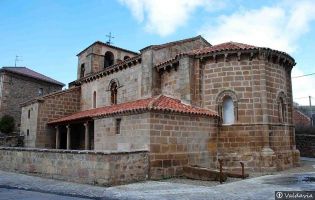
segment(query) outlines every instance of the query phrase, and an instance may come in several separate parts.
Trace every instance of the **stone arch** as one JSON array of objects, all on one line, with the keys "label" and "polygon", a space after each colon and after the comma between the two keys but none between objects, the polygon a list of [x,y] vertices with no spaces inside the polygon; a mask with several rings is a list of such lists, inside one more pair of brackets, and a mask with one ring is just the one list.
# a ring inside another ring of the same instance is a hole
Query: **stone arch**
[{"label": "stone arch", "polygon": [[124,55],[124,60],[126,60],[130,58],[130,57],[126,55],[125,57]]},{"label": "stone arch", "polygon": [[112,79],[109,84],[108,89],[109,92],[110,90],[110,100],[111,104],[117,104],[118,90],[119,86],[120,87],[119,83],[117,79]]},{"label": "stone arch", "polygon": [[[229,123],[227,124],[232,124],[238,121],[238,98],[236,94],[233,90],[224,90],[218,94],[216,100],[218,113],[221,119],[221,122],[224,123],[224,117],[226,116],[227,108],[228,107],[231,116],[230,115],[230,119],[233,118],[233,123]],[[231,122],[230,120],[229,122]],[[233,110],[230,110],[231,109]]]},{"label": "stone arch", "polygon": [[111,81],[109,83],[107,87],[107,91],[110,91],[111,87],[111,85],[115,82],[117,84],[117,88],[118,88],[122,87],[118,79],[116,78],[115,78],[111,79]]},{"label": "stone arch", "polygon": [[288,105],[287,97],[283,91],[279,91],[277,94],[276,102],[278,109],[278,118],[280,123],[288,122],[287,121],[288,106],[287,103]]},{"label": "stone arch", "polygon": [[104,68],[108,67],[114,64],[114,55],[111,51],[107,51],[104,56]]}]

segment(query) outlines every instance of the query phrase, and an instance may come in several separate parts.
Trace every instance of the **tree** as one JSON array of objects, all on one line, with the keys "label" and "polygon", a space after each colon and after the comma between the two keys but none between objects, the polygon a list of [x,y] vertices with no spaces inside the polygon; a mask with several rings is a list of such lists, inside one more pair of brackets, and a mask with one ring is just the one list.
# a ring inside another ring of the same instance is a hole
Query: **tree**
[{"label": "tree", "polygon": [[12,116],[8,115],[4,115],[0,120],[0,130],[3,134],[4,133],[8,134],[13,132],[15,124],[14,119]]}]

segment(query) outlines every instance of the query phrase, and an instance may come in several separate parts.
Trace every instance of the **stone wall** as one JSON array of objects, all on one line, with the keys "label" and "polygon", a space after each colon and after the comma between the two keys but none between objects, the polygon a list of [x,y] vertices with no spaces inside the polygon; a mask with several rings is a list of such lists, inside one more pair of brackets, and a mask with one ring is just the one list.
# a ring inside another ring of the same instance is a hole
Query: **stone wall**
[{"label": "stone wall", "polygon": [[150,174],[152,179],[159,179],[169,177],[182,175],[183,171],[183,167],[189,165],[193,166],[195,165],[208,168],[214,168],[217,161],[217,135],[218,137],[217,122],[215,119],[206,117],[182,115],[162,113],[151,113],[150,146]]},{"label": "stone wall", "polygon": [[37,131],[38,127],[37,124],[39,119],[38,118],[39,108],[39,104],[40,103],[36,102],[35,103],[22,107],[21,120],[21,125],[20,134],[23,135],[24,135],[24,143],[25,147],[33,147],[34,149],[36,142]]},{"label": "stone wall", "polygon": [[117,102],[118,104],[139,99],[140,98],[141,80],[142,76],[141,75],[141,64],[137,64],[136,66],[129,67],[125,69],[106,76],[104,76],[91,82],[83,83],[81,87],[82,89],[81,97],[82,103],[82,110],[87,110],[93,108],[93,96],[94,90],[96,93],[96,107],[100,107],[112,105],[111,104],[110,82],[113,80],[118,81]]},{"label": "stone wall", "polygon": [[[217,157],[217,140],[218,132],[216,119],[207,117],[182,115],[174,113],[166,113],[146,112],[124,116],[118,116],[95,119],[94,124],[95,134],[94,138],[95,150],[107,150],[134,151],[138,149],[148,149],[150,157],[150,170],[149,174],[152,179],[158,179],[182,175],[184,166],[193,165],[210,168],[216,167]],[[120,119],[120,131],[117,135],[117,119]]]},{"label": "stone wall", "polygon": [[[150,113],[143,113],[141,114],[137,114],[124,116],[120,116],[98,119],[94,120],[94,134],[95,132],[94,138],[95,150],[110,150],[127,151],[141,149],[149,149],[150,139],[150,126],[149,122],[150,118]],[[117,127],[116,120],[120,118],[120,130],[118,134]]]},{"label": "stone wall", "polygon": [[1,91],[2,89],[2,94],[0,98],[1,103],[0,104],[0,117],[6,114],[11,115],[15,120],[16,128],[20,129],[21,119],[21,109],[20,104],[39,96],[39,88],[43,88],[43,95],[49,94],[49,93],[61,90],[62,86],[46,82],[23,76],[22,76],[7,72],[1,73],[2,86]]},{"label": "stone wall", "polygon": [[[42,148],[55,148],[55,129],[47,126],[47,122],[64,116],[69,115],[80,110],[80,105],[81,87],[76,87],[70,89],[50,94],[43,97],[35,101],[25,105],[22,109],[22,113],[23,121],[21,132],[26,136],[25,140],[30,140],[32,139],[27,137],[27,128],[30,127],[36,127],[36,132],[30,132],[29,137],[33,137],[36,133],[35,143],[35,147]],[[34,142],[33,140],[27,143],[29,147],[34,147]],[[27,117],[28,113],[27,114],[28,110],[31,110],[31,114],[30,118]],[[37,118],[37,120],[33,120],[33,118]],[[30,131],[33,131],[32,128],[30,128]],[[30,109],[34,108],[33,111]]]},{"label": "stone wall", "polygon": [[147,151],[119,152],[104,152],[65,150],[32,149],[14,148],[6,148],[2,147],[0,150],[0,169],[4,170],[41,176],[51,178],[88,184],[94,184],[104,186],[108,186],[146,180],[148,172],[148,155]]},{"label": "stone wall", "polygon": [[296,144],[297,148],[300,152],[301,156],[308,157],[310,157],[315,158],[315,135],[300,134],[296,134]]},{"label": "stone wall", "polygon": [[[240,161],[244,162],[246,170],[253,172],[282,170],[294,166],[299,163],[298,153],[295,149],[293,124],[292,119],[292,96],[290,76],[290,67],[285,66],[269,61],[264,57],[254,57],[250,60],[249,55],[243,54],[239,58],[235,55],[230,55],[226,58],[223,56],[217,56],[216,59],[210,58],[194,63],[194,69],[199,69],[199,79],[192,79],[196,80],[191,89],[193,95],[200,96],[200,105],[210,109],[220,111],[220,103],[226,94],[231,96],[235,107],[234,111],[235,123],[231,125],[222,125],[219,132],[218,153],[219,158],[223,159],[227,170],[240,171]],[[285,96],[285,119],[280,121],[278,98],[282,92]],[[193,98],[193,103],[198,105],[198,98]]]},{"label": "stone wall", "polygon": [[0,136],[0,147],[22,147],[23,145],[23,138],[25,137],[17,135],[15,136]]}]

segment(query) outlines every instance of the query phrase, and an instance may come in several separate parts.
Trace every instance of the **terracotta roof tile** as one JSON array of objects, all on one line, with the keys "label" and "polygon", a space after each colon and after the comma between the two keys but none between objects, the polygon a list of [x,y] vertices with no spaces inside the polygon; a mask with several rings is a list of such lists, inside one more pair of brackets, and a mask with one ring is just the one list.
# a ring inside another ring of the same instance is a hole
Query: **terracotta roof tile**
[{"label": "terracotta roof tile", "polygon": [[188,53],[188,54],[193,55],[199,55],[209,53],[222,51],[227,50],[241,50],[254,49],[258,48],[258,47],[251,45],[241,43],[233,42],[232,41],[230,42],[223,43],[209,47],[204,48],[200,49],[194,50]]},{"label": "terracotta roof tile", "polygon": [[6,71],[17,74],[33,78],[47,82],[62,86],[64,86],[64,84],[51,78],[25,67],[2,67],[1,70]]},{"label": "terracotta roof tile", "polygon": [[160,96],[144,99],[136,100],[136,101],[119,104],[88,110],[75,113],[74,114],[51,121],[47,124],[55,124],[86,119],[90,119],[96,117],[103,117],[114,114],[120,114],[132,112],[147,111],[154,110],[159,111],[178,112],[176,113],[191,114],[200,115],[212,117],[218,117],[216,112],[210,110],[192,106],[184,104],[179,100],[161,95]]}]

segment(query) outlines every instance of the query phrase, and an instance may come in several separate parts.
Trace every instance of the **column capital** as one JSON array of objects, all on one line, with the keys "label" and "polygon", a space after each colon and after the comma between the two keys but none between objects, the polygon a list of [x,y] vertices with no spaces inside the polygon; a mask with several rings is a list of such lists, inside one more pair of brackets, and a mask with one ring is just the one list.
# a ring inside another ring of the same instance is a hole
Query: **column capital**
[{"label": "column capital", "polygon": [[88,122],[83,123],[84,126],[87,127],[88,126]]},{"label": "column capital", "polygon": [[65,126],[67,127],[65,128],[70,129],[70,125],[69,124]]},{"label": "column capital", "polygon": [[55,129],[58,129],[60,127],[57,125],[56,124]]}]

